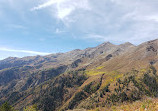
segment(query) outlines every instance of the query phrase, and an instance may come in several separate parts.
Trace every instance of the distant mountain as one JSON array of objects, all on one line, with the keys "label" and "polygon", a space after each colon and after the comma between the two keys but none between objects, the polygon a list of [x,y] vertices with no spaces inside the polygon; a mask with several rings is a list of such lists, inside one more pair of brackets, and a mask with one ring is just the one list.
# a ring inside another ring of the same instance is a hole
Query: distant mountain
[{"label": "distant mountain", "polygon": [[149,41],[136,46],[128,42],[120,45],[116,45],[106,42],[96,47],[90,48],[83,50],[77,49],[69,52],[53,54],[45,56],[38,56],[26,57],[22,58],[10,57],[6,59],[0,61],[0,102],[1,104],[7,101],[15,107],[15,109],[22,110],[27,106],[37,105],[38,109],[42,111],[62,111],[70,109],[94,109],[98,107],[107,107],[125,102],[133,102],[141,99],[145,97],[158,97],[158,84],[157,82],[158,78],[156,70],[158,69],[158,56],[157,52],[158,48],[158,40],[152,40],[154,41]]}]

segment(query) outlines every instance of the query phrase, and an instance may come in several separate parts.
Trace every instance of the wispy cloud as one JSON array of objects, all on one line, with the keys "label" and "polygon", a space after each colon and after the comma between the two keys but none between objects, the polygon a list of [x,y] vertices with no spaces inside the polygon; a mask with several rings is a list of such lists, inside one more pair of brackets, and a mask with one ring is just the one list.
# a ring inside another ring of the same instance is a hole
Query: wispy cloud
[{"label": "wispy cloud", "polygon": [[58,19],[63,19],[67,17],[69,15],[74,11],[77,9],[84,9],[89,10],[90,8],[88,4],[88,0],[78,0],[80,1],[76,0],[50,0],[46,2],[44,2],[44,3],[32,8],[31,11],[39,10],[44,8],[52,6],[52,7],[55,6],[56,8],[57,14],[56,12],[56,17],[60,18]]},{"label": "wispy cloud", "polygon": [[46,2],[35,7],[30,10],[32,11],[42,9],[50,6],[54,4],[63,2],[63,0],[50,0]]},{"label": "wispy cloud", "polygon": [[[158,15],[157,13],[158,9],[157,4],[158,6],[158,2],[154,0],[150,0],[150,1],[146,0],[142,1],[138,0],[100,0],[98,3],[98,0],[88,0],[88,4],[91,8],[91,10],[86,11],[84,10],[76,11],[69,16],[68,15],[68,20],[64,19],[66,23],[69,23],[71,33],[75,30],[75,31],[79,33],[84,33],[87,35],[83,35],[79,38],[84,38],[88,39],[95,38],[92,40],[99,41],[109,41],[124,42],[128,41],[137,44],[141,43],[141,42],[153,39],[158,38],[158,28],[157,30],[158,24]],[[73,20],[73,22],[69,22],[69,19]],[[88,37],[87,33],[89,33]]]},{"label": "wispy cloud", "polygon": [[6,48],[1,47],[0,50],[0,51],[13,52],[24,53],[36,55],[48,55],[52,53],[50,53],[40,52],[27,50],[19,50]]},{"label": "wispy cloud", "polygon": [[99,40],[100,38],[101,42],[103,38],[104,40],[105,36],[96,34],[87,34],[87,36],[85,36],[85,38],[90,39],[94,39]]},{"label": "wispy cloud", "polygon": [[[98,0],[39,0],[32,1],[30,0],[21,0],[23,1],[15,0],[1,0],[0,3],[3,9],[2,11],[0,6],[1,23],[20,24],[26,23],[26,26],[31,29],[30,32],[36,33],[37,35],[38,40],[45,41],[45,42],[51,40],[44,37],[46,36],[39,37],[42,34],[37,31],[43,31],[47,29],[51,30],[53,37],[57,37],[60,39],[59,34],[65,32],[63,37],[72,37],[72,39],[84,39],[94,41],[113,41],[124,42],[128,41],[137,44],[147,40],[158,38],[158,8],[158,4],[157,0]],[[11,25],[15,29],[20,29],[18,28],[25,29],[21,26]],[[32,35],[28,38],[35,38],[36,36]],[[11,14],[12,10],[17,13]],[[7,12],[10,7],[10,13]],[[19,14],[19,17],[15,17]],[[51,38],[52,42],[54,40]],[[3,19],[2,21],[1,16]],[[28,40],[34,40],[30,39]],[[46,33],[41,33],[44,34]]]}]

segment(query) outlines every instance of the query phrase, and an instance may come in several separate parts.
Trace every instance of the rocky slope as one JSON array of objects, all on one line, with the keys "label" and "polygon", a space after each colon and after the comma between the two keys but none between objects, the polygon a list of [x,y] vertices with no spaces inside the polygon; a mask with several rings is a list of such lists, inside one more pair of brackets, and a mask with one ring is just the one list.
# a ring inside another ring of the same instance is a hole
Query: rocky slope
[{"label": "rocky slope", "polygon": [[18,58],[13,58],[11,57],[4,60],[0,61],[0,103],[7,101],[15,107],[16,109],[21,110],[26,106],[30,106],[36,104],[40,110],[45,111],[76,109],[84,108],[85,109],[93,109],[97,107],[104,107],[124,102],[135,101],[141,99],[145,96],[156,97],[158,96],[157,87],[158,89],[157,79],[158,79],[156,70],[158,69],[158,57],[157,53],[158,45],[158,40],[153,40],[141,44],[137,46],[135,46],[130,43],[126,43],[119,45],[114,45],[108,42],[102,44],[96,47],[90,48],[83,50],[75,50],[65,53],[61,53],[53,54],[45,56],[41,56]]}]

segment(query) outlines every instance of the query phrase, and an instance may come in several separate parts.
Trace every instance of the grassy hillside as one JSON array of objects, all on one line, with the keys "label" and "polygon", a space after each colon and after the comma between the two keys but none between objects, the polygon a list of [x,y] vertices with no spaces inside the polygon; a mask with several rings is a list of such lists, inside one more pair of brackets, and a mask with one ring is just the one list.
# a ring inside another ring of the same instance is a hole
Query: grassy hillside
[{"label": "grassy hillside", "polygon": [[[98,111],[107,110],[107,108],[112,111],[123,110],[134,110],[138,109],[141,110],[150,109],[154,111],[157,107],[157,102],[156,104],[157,99],[150,99],[158,97],[158,78],[156,69],[152,66],[147,67],[149,68],[138,70],[134,69],[126,73],[122,73],[114,71],[107,73],[98,72],[97,74],[90,74],[85,70],[71,71],[61,75],[36,87],[36,88],[28,90],[28,94],[25,98],[20,100],[19,103],[15,103],[15,108],[21,107],[22,109],[27,105],[31,107],[31,105],[36,104],[38,109],[44,111],[49,111],[54,110],[59,111],[79,109],[83,109],[88,111],[92,111],[94,110]],[[98,70],[98,68],[95,69]]]},{"label": "grassy hillside", "polygon": [[[137,109],[144,110],[148,105],[148,109],[154,110],[156,109],[155,102],[158,95],[158,77],[157,73],[158,65],[158,55],[157,57],[158,40],[154,40],[142,44],[138,46],[134,46],[128,43],[120,45],[114,45],[110,43],[104,43],[96,47],[92,48],[88,48],[84,50],[76,50],[65,53],[46,56],[44,57],[39,56],[35,57],[17,58],[9,58],[0,62],[0,65],[6,65],[5,67],[1,66],[0,75],[0,105],[6,102],[13,106],[15,110],[25,110],[54,111],[60,111],[80,109],[83,110],[107,110],[105,109],[114,110],[124,110],[134,106],[132,110]],[[137,106],[137,101],[140,106]],[[151,101],[151,103],[147,101]]]}]

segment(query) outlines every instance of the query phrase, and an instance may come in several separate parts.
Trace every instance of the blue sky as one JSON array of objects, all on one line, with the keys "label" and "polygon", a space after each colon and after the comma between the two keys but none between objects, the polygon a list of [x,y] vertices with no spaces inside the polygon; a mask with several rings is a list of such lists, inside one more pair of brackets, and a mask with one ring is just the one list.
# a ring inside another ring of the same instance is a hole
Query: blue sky
[{"label": "blue sky", "polygon": [[126,42],[130,42],[136,45],[145,41],[154,39],[158,38],[158,0],[93,0],[0,0],[0,60],[10,56],[17,57],[29,56],[38,55],[46,55],[52,53],[62,52],[66,52],[75,49],[82,49],[99,45],[99,44],[104,42],[109,41],[115,44],[120,44]]}]

